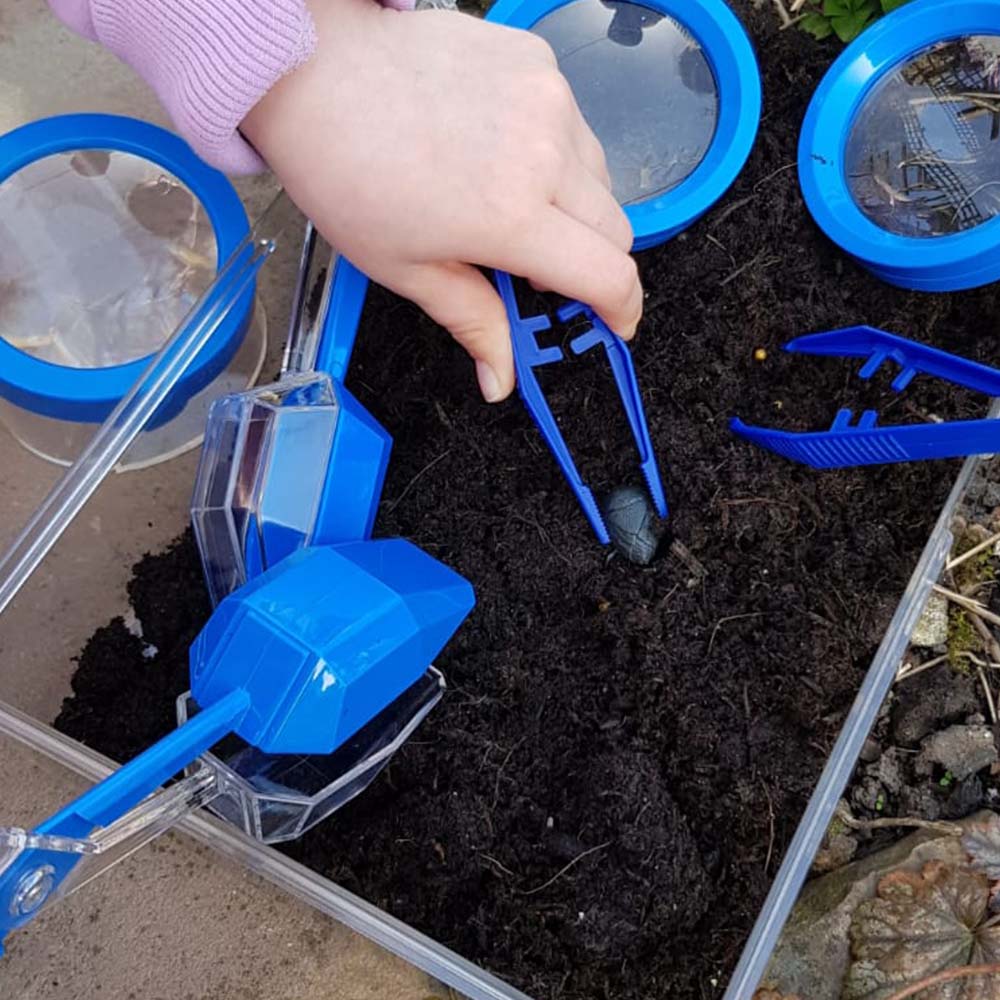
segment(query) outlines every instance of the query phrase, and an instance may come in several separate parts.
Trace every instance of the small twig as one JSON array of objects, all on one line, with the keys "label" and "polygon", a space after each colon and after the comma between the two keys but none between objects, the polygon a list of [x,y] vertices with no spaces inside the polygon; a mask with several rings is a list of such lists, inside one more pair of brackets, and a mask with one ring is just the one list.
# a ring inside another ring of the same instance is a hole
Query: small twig
[{"label": "small twig", "polygon": [[956,655],[961,658],[965,659],[977,666],[987,669],[1000,670],[1000,662],[984,660],[969,651],[958,651]]},{"label": "small twig", "polygon": [[791,17],[782,0],[772,0],[773,5],[781,23],[782,27],[786,27],[791,21]]},{"label": "small twig", "polygon": [[[956,221],[962,211],[969,203],[973,202],[977,195],[987,188],[994,187],[1000,185],[1000,181],[989,181],[982,184],[967,195],[965,199],[961,202],[955,210],[952,217],[952,224]],[[999,109],[993,109],[995,114]]]},{"label": "small twig", "polygon": [[995,702],[982,665],[977,665],[978,676],[984,692],[989,710],[992,723],[995,727],[998,723],[998,717]]},{"label": "small twig", "polygon": [[982,542],[947,563],[945,567],[946,571],[952,571],[963,563],[1000,542],[1000,533],[999,531]]},{"label": "small twig", "polygon": [[937,593],[981,619],[995,625],[1000,625],[1000,617],[986,608],[979,602],[950,590],[935,583],[933,590]]},{"label": "small twig", "polygon": [[737,262],[735,256],[715,237],[710,233],[705,236],[706,241],[711,243],[726,254],[730,259],[733,265],[735,266]]},{"label": "small twig", "polygon": [[436,465],[449,455],[452,449],[449,449],[444,452],[435,458],[419,471],[410,481],[399,496],[390,504],[386,511],[386,515],[392,513],[408,494],[412,488],[417,482],[422,477]]},{"label": "small twig", "polygon": [[925,978],[908,986],[886,998],[886,1000],[906,1000],[934,987],[961,979],[983,977],[991,977],[1000,975],[1000,962],[991,964],[973,965],[957,968],[947,969]]},{"label": "small twig", "polygon": [[721,626],[730,622],[740,620],[763,617],[765,613],[762,612],[758,613],[750,613],[724,617],[717,622],[712,631],[706,655],[710,655],[713,647],[716,636]]},{"label": "small twig", "polygon": [[776,169],[756,183],[753,189],[755,193],[773,179],[781,174],[793,169],[798,165],[793,162]]},{"label": "small twig", "polygon": [[706,568],[683,543],[677,539],[673,539],[669,548],[670,553],[682,562],[694,576],[700,579],[704,579],[708,576],[708,572]]},{"label": "small twig", "polygon": [[710,228],[715,229],[734,213],[756,199],[754,194],[740,199],[725,207],[713,220]]},{"label": "small twig", "polygon": [[764,874],[767,875],[772,857],[775,843],[775,817],[773,803],[767,786],[762,778],[761,783],[767,800],[769,817],[769,841],[767,853],[764,864]]},{"label": "small twig", "polygon": [[495,810],[499,801],[500,793],[500,783],[503,772],[513,755],[526,741],[528,737],[522,737],[509,751],[497,770],[495,782],[494,795],[492,809]]},{"label": "small twig", "polygon": [[944,654],[919,665],[906,670],[907,664],[903,664],[897,673],[895,680],[896,683],[908,679],[945,662],[949,659],[948,654]]},{"label": "small twig", "polygon": [[496,859],[489,855],[481,852],[480,856],[487,861],[491,863],[508,875],[516,879],[518,876]]},{"label": "small twig", "polygon": [[836,815],[845,825],[852,829],[868,832],[874,830],[904,827],[909,828],[927,829],[951,836],[963,836],[964,830],[960,825],[939,821],[930,821],[912,817],[884,817],[873,820],[862,820],[855,818],[846,808],[842,807],[837,810]]},{"label": "small twig", "polygon": [[611,840],[595,847],[586,850],[571,861],[545,883],[533,889],[520,893],[525,896],[532,895],[542,891],[550,886],[565,874],[578,863],[590,855],[610,846]]}]

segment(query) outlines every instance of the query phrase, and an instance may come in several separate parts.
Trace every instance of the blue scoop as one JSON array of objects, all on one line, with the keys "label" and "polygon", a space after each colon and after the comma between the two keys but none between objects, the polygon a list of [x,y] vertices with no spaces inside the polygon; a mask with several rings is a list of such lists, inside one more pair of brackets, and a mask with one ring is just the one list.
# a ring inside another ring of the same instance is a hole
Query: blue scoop
[{"label": "blue scoop", "polygon": [[[463,578],[406,541],[394,539],[304,548],[222,600],[190,650],[191,692],[202,710],[193,718],[41,824],[34,833],[80,839],[119,818],[230,732],[265,752],[283,754],[329,754],[421,678],[475,603],[472,588]],[[13,901],[24,897],[25,880],[44,878],[47,898],[80,859],[79,854],[27,848],[0,875],[0,937],[32,920],[36,910],[21,911]]]}]

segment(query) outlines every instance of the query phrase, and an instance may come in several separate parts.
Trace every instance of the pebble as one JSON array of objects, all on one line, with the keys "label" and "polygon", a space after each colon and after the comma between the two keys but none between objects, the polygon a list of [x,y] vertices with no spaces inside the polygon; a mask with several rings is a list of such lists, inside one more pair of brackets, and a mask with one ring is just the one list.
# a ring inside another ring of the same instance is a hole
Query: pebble
[{"label": "pebble", "polygon": [[960,781],[996,763],[1000,759],[991,728],[983,725],[955,725],[924,739],[916,764],[918,771],[930,774],[935,763],[942,767]]},{"label": "pebble", "polygon": [[874,763],[881,755],[881,747],[879,742],[869,737],[865,742],[860,753],[860,759],[866,763]]},{"label": "pebble", "polygon": [[895,702],[892,709],[892,729],[894,742],[902,746],[917,747],[926,736],[940,728],[942,722],[958,722],[979,709],[980,696],[972,678],[952,672],[946,664],[904,681],[897,686]]},{"label": "pebble", "polygon": [[603,506],[603,512],[607,528],[613,544],[617,551],[631,562],[640,565],[648,565],[654,557],[660,544],[662,530],[646,490],[631,486],[617,488],[608,497]]},{"label": "pebble", "polygon": [[932,592],[914,630],[911,641],[914,646],[926,648],[937,646],[946,642],[948,637],[949,611],[947,599],[936,593]]}]

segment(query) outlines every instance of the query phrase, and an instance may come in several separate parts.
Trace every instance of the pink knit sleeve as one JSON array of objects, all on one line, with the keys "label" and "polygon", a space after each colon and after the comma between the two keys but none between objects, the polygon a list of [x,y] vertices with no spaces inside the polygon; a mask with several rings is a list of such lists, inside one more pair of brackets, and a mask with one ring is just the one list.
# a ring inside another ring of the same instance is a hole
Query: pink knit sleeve
[{"label": "pink knit sleeve", "polygon": [[[237,131],[246,114],[279,79],[308,60],[316,44],[315,29],[304,0],[48,0],[55,14],[75,31],[102,44],[137,71],[151,85],[181,133],[204,160],[233,175],[260,172],[266,165]],[[404,9],[412,7],[412,0],[393,0],[389,5]]]}]

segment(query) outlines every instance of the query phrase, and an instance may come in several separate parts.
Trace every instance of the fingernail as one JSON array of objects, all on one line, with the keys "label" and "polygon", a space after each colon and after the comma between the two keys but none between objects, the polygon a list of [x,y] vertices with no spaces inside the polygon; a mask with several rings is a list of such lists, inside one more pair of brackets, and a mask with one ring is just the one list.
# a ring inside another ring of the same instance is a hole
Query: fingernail
[{"label": "fingernail", "polygon": [[501,382],[497,374],[491,366],[484,361],[477,359],[476,364],[477,377],[481,392],[485,400],[490,403],[500,402],[503,396]]}]

